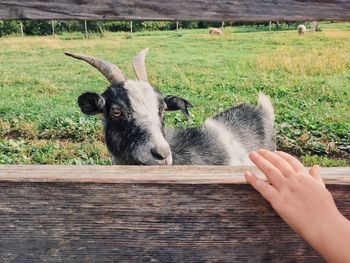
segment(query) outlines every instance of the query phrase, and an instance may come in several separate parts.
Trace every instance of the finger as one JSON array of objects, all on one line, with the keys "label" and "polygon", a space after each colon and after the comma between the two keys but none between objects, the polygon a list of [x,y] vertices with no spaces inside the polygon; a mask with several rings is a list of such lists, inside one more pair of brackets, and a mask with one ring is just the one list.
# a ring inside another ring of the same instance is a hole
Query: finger
[{"label": "finger", "polygon": [[314,165],[314,166],[310,168],[309,173],[317,182],[324,186],[325,186],[325,185],[320,175],[319,168],[319,166],[318,165]]},{"label": "finger", "polygon": [[295,172],[299,173],[304,171],[304,167],[302,163],[297,159],[291,155],[287,153],[280,151],[279,151],[274,152],[281,157],[289,163],[293,168]]},{"label": "finger", "polygon": [[285,178],[278,170],[275,166],[274,166],[262,156],[255,152],[250,152],[249,156],[251,160],[257,167],[257,168],[261,170],[272,184],[273,186],[279,190],[285,183],[286,179]]},{"label": "finger", "polygon": [[249,184],[262,195],[265,199],[271,203],[277,197],[278,193],[278,192],[273,186],[262,180],[261,180],[256,176],[247,171],[244,175]]},{"label": "finger", "polygon": [[257,152],[273,165],[286,177],[293,176],[291,175],[295,174],[294,168],[284,159],[278,155],[272,152],[265,150],[262,149]]},{"label": "finger", "polygon": [[309,173],[312,177],[316,178],[320,178],[319,173],[319,167],[318,165],[314,165],[314,166],[310,168]]}]

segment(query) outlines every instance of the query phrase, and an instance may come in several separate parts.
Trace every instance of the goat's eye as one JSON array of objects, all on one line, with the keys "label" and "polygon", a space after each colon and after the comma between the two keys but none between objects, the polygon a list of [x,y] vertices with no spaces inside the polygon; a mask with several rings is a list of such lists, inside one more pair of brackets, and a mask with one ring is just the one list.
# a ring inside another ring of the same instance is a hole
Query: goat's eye
[{"label": "goat's eye", "polygon": [[112,109],[112,113],[113,117],[117,117],[116,118],[121,116],[122,115],[122,111],[120,109],[114,108],[116,109]]}]

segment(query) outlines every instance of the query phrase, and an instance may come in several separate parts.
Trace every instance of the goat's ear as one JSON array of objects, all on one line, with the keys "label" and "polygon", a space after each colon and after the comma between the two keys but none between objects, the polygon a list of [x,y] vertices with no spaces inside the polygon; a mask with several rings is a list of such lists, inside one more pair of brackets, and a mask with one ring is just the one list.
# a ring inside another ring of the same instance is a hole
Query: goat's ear
[{"label": "goat's ear", "polygon": [[103,97],[96,93],[87,92],[82,94],[81,94],[78,99],[78,103],[80,108],[82,112],[88,115],[91,115],[100,114],[104,112],[105,105],[105,101]]},{"label": "goat's ear", "polygon": [[176,96],[167,96],[163,98],[167,106],[167,111],[172,111],[181,110],[182,113],[188,118],[190,118],[190,113],[189,115],[188,109],[193,107],[188,101],[180,97]]}]

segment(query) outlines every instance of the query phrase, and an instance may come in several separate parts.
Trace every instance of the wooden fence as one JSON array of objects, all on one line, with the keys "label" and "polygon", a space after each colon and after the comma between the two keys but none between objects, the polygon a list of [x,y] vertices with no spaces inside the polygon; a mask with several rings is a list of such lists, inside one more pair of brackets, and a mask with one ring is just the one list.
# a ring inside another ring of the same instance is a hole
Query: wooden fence
[{"label": "wooden fence", "polygon": [[162,0],[62,0],[38,0],[34,1],[30,0],[0,0],[0,19],[67,19],[100,20],[177,20],[181,21],[190,20],[221,21],[269,21],[298,20],[350,20],[350,1],[346,0],[245,0],[218,0],[214,1],[204,0],[195,0],[191,1],[181,0],[166,1]]},{"label": "wooden fence", "polygon": [[[284,223],[265,200],[243,181],[242,171],[248,168],[237,167],[187,166],[173,167],[71,166],[13,166],[1,165],[0,170],[0,257],[2,262],[103,262],[107,261],[124,262],[287,262],[323,262],[317,253]],[[205,0],[186,1],[182,0],[166,1],[158,0],[138,1],[126,0],[66,0],[58,1],[0,0],[0,19],[17,19],[154,20],[256,21],[285,20],[350,20],[350,1],[344,0],[244,0],[209,1]],[[321,172],[341,211],[346,216],[350,217],[350,168],[323,168]]]},{"label": "wooden fence", "polygon": [[[173,167],[77,166],[8,166],[0,167],[0,257],[3,261],[22,262],[56,261],[71,262],[201,262],[205,261],[218,262],[323,262],[317,253],[287,226],[260,195],[244,182],[242,172],[248,168],[240,167],[187,166]],[[350,180],[348,168],[323,168],[321,172],[340,209],[346,216],[350,217]]]}]

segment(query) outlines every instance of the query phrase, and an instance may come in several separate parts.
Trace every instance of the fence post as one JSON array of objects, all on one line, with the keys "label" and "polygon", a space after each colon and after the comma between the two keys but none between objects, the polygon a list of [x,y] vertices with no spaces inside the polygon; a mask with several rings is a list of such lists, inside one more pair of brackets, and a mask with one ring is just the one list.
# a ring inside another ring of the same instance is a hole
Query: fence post
[{"label": "fence post", "polygon": [[54,20],[51,20],[52,36],[53,35],[55,35],[55,27]]},{"label": "fence post", "polygon": [[85,34],[85,38],[88,38],[88,31],[87,22],[85,19],[84,22]]},{"label": "fence post", "polygon": [[130,21],[130,33],[133,33],[133,21]]},{"label": "fence post", "polygon": [[20,22],[20,28],[21,36],[24,36],[23,24],[22,21],[18,21]]}]

